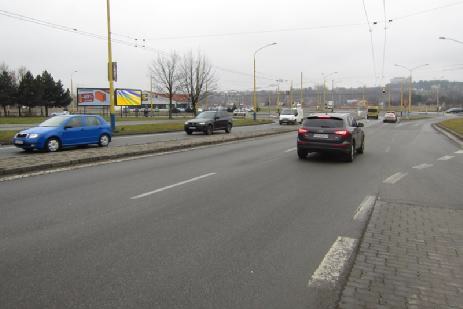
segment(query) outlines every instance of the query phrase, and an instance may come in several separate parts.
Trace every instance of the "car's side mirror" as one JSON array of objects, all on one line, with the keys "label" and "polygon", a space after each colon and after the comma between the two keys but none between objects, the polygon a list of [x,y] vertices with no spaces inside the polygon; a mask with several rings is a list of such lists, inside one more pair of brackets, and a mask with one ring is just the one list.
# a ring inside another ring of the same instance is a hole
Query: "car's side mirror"
[{"label": "car's side mirror", "polygon": [[364,127],[364,124],[359,122],[358,124],[357,122],[357,127]]}]

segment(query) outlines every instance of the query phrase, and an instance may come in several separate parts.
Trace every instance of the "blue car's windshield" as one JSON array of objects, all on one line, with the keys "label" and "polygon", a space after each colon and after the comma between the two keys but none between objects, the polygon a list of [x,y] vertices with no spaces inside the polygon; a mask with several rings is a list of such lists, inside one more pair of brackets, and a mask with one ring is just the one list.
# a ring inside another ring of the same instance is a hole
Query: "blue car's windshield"
[{"label": "blue car's windshield", "polygon": [[69,117],[63,116],[56,116],[49,119],[48,119],[40,124],[39,127],[57,127],[62,126],[67,119],[69,119]]}]

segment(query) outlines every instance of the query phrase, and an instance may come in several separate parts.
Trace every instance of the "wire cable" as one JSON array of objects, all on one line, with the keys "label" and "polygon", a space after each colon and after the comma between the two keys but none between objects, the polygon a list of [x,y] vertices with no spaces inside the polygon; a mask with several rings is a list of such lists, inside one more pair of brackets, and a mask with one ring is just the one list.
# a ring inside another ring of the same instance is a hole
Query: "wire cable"
[{"label": "wire cable", "polygon": [[373,36],[372,32],[373,32],[369,18],[365,2],[365,0],[362,0],[365,16],[368,26],[368,28],[370,35],[371,54],[372,58],[374,75],[375,84],[377,84],[377,78],[376,63],[374,47],[373,40]]}]

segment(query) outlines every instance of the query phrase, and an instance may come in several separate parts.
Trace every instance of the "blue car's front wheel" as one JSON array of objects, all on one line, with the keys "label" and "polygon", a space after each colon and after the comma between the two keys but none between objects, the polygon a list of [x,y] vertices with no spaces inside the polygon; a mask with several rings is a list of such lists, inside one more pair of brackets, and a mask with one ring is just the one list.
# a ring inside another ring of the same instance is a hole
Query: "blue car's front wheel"
[{"label": "blue car's front wheel", "polygon": [[54,152],[58,151],[61,147],[61,143],[59,139],[54,137],[47,139],[45,146],[45,150],[49,152]]}]

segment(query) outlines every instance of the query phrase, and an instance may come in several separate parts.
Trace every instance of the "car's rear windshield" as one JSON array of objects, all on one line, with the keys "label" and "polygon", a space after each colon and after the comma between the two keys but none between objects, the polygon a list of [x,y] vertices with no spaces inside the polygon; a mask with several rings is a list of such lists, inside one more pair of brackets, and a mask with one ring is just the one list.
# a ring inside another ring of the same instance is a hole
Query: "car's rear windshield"
[{"label": "car's rear windshield", "polygon": [[49,119],[48,119],[40,124],[38,125],[41,127],[58,127],[64,124],[64,122],[67,118],[68,119],[70,118],[66,116],[55,116]]},{"label": "car's rear windshield", "polygon": [[368,112],[376,112],[379,110],[374,108],[370,108],[369,107]]},{"label": "car's rear windshield", "polygon": [[303,126],[306,127],[311,127],[332,128],[342,128],[344,127],[344,123],[343,119],[339,118],[332,117],[328,118],[310,117],[306,118],[303,122]]}]

